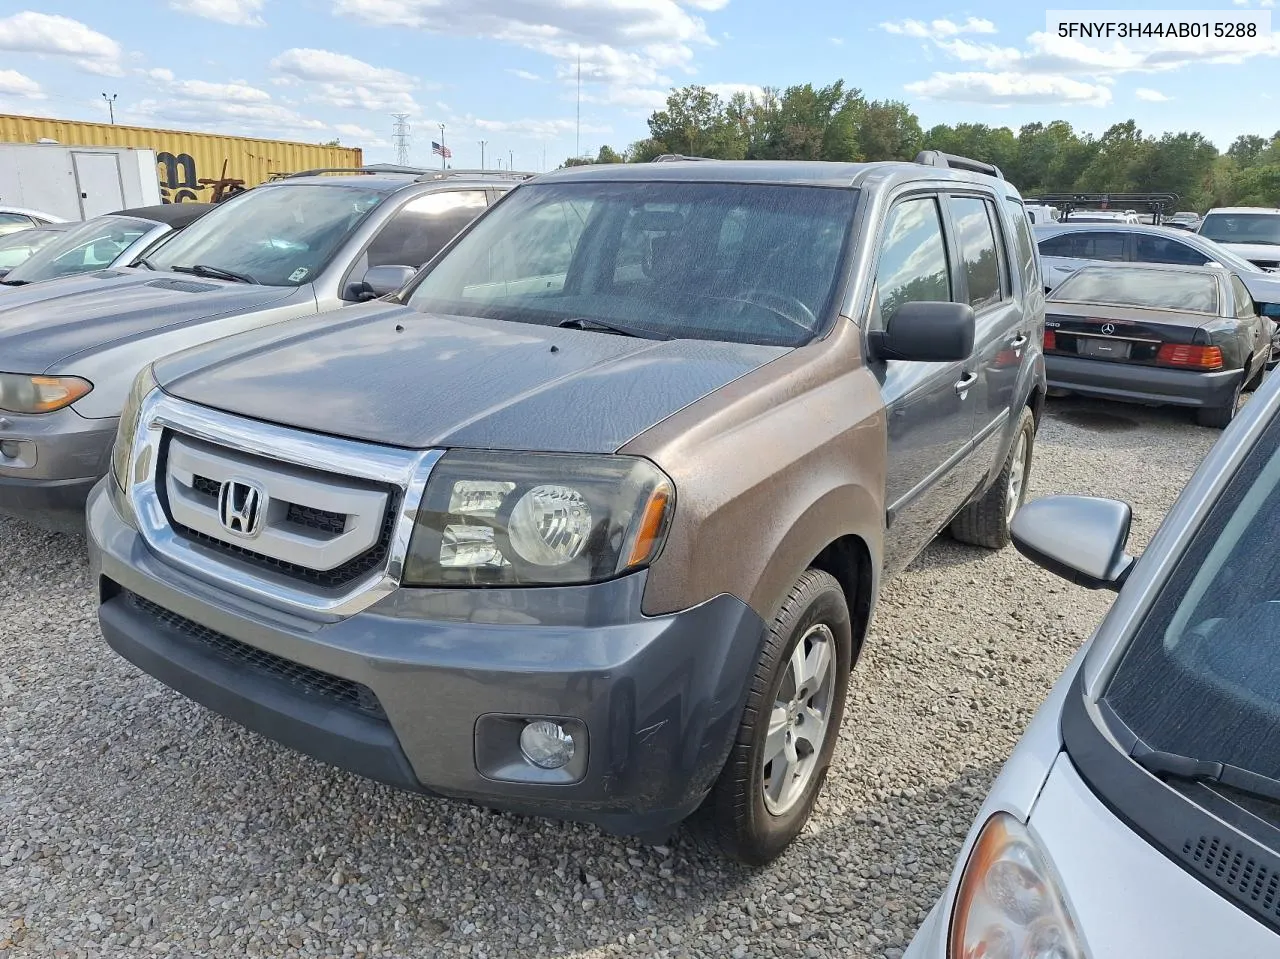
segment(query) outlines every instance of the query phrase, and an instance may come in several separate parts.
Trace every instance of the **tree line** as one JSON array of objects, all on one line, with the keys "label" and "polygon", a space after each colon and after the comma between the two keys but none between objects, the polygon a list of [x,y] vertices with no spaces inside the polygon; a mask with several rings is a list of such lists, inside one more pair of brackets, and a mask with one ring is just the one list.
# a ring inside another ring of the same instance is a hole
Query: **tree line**
[{"label": "tree line", "polygon": [[594,159],[570,158],[562,166],[596,163],[646,162],[666,153],[722,159],[777,159],[841,161],[910,160],[921,150],[938,150],[996,164],[1026,197],[1047,192],[1165,192],[1179,195],[1179,209],[1205,210],[1213,206],[1240,205],[1280,206],[1280,129],[1270,136],[1240,134],[1223,154],[1198,131],[1145,135],[1132,119],[1116,123],[1100,136],[1077,131],[1066,120],[1025,124],[1017,130],[978,123],[939,124],[924,131],[908,104],[894,100],[869,100],[840,80],[823,88],[807,84],[764,90],[760,96],[739,92],[725,99],[698,84],[672,90],[664,107],[648,117],[649,136],[620,151],[603,145]]}]

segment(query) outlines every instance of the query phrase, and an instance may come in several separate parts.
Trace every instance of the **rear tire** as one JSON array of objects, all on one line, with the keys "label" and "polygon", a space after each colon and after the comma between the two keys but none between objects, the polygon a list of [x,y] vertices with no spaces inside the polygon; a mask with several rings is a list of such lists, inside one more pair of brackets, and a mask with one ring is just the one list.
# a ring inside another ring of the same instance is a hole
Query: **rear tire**
[{"label": "rear tire", "polygon": [[1196,418],[1199,425],[1210,428],[1225,429],[1234,419],[1237,411],[1243,390],[1243,382],[1245,374],[1242,374],[1233,393],[1229,404],[1223,406],[1197,409]]},{"label": "rear tire", "polygon": [[1244,392],[1254,392],[1262,383],[1267,370],[1267,363],[1260,363],[1257,371],[1249,378],[1244,387]]},{"label": "rear tire", "polygon": [[705,807],[721,852],[747,865],[762,866],[774,860],[798,836],[808,818],[825,777],[839,735],[852,659],[852,628],[846,597],[837,579],[823,571],[808,568],[793,587],[770,628],[752,681],[734,745]]},{"label": "rear tire", "polygon": [[960,542],[992,549],[1002,549],[1010,543],[1010,525],[1014,515],[1025,499],[1032,463],[1035,435],[1035,419],[1030,409],[1024,407],[1020,413],[1017,429],[1007,458],[999,476],[982,498],[964,508],[950,524],[951,535]]}]

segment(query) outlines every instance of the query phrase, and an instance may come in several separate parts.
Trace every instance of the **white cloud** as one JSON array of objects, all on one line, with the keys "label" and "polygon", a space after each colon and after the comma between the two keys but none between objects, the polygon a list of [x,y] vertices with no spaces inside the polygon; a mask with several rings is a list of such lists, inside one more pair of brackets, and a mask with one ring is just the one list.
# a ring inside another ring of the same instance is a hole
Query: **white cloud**
[{"label": "white cloud", "polygon": [[736,93],[744,93],[751,97],[760,98],[764,96],[764,88],[758,85],[739,83],[722,83],[720,84],[709,84],[705,87],[712,93],[727,101]]},{"label": "white cloud", "polygon": [[415,89],[422,86],[414,77],[393,69],[378,67],[348,55],[325,50],[305,48],[294,48],[285,51],[271,61],[271,68],[285,77],[311,84],[311,100],[336,108],[375,111],[416,113],[419,109],[413,95]]},{"label": "white cloud", "polygon": [[125,110],[118,112],[126,122],[138,122],[144,125],[158,125],[177,124],[183,129],[212,132],[245,133],[276,139],[300,139],[316,141],[327,128],[325,123],[302,115],[288,107],[272,103],[240,103],[217,101],[190,101],[148,98]]},{"label": "white cloud", "polygon": [[1170,97],[1156,90],[1148,88],[1137,88],[1134,95],[1140,100],[1151,102],[1166,102],[1170,100]]},{"label": "white cloud", "polygon": [[509,69],[506,71],[520,79],[532,82],[540,82],[543,78],[537,74],[523,69]]},{"label": "white cloud", "polygon": [[241,82],[219,83],[200,80],[178,80],[170,69],[156,68],[146,71],[147,76],[166,85],[169,92],[186,99],[201,101],[220,101],[243,104],[266,103],[272,99],[269,93]]},{"label": "white cloud", "polygon": [[30,11],[23,11],[0,20],[0,51],[72,58],[83,71],[117,77],[123,73],[120,63],[122,49],[116,41],[81,22],[67,17]]},{"label": "white cloud", "polygon": [[845,42],[844,38],[834,37],[830,39],[830,44],[837,46],[843,46]]},{"label": "white cloud", "polygon": [[[477,131],[485,133],[501,133],[533,140],[549,140],[567,136],[572,136],[577,128],[576,122],[573,118],[559,119],[522,119],[507,121],[490,120],[468,116],[455,119],[447,128]],[[610,126],[584,122],[580,128],[582,134],[608,134],[613,132]]]},{"label": "white cloud", "polygon": [[343,124],[334,124],[334,130],[338,133],[346,136],[367,139],[374,138],[378,135],[373,131],[355,124]]},{"label": "white cloud", "polygon": [[[645,118],[652,112],[663,108],[669,95],[669,90],[662,88],[611,86],[599,94],[584,91],[582,95],[583,102],[618,107],[634,111]],[[563,98],[567,100],[573,99],[572,94]]]},{"label": "white cloud", "polygon": [[42,99],[46,96],[37,82],[30,78],[16,71],[10,70],[0,70],[0,96],[16,96],[34,99]]},{"label": "white cloud", "polygon": [[969,17],[961,24],[945,19],[936,19],[928,23],[913,19],[907,19],[902,21],[881,23],[879,27],[892,34],[903,35],[917,38],[939,40],[967,33],[972,34],[992,34],[997,32],[993,22],[982,18]]},{"label": "white cloud", "polygon": [[261,15],[265,0],[170,0],[170,7],[181,12],[211,20],[237,26],[261,26],[265,25]]},{"label": "white cloud", "polygon": [[1066,76],[1028,75],[1018,73],[962,72],[958,73],[934,73],[929,79],[908,84],[906,91],[928,99],[996,105],[1015,104],[1027,105],[1074,104],[1104,107],[1112,100],[1112,92],[1106,85],[1089,83]]}]

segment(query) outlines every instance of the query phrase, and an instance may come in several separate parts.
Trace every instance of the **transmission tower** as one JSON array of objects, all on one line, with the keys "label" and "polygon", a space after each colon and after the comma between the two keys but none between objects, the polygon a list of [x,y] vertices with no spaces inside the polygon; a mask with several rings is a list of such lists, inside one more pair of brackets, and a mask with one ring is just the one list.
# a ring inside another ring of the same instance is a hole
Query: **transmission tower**
[{"label": "transmission tower", "polygon": [[394,114],[395,123],[393,127],[393,140],[395,147],[396,163],[401,166],[408,166],[409,159],[410,126],[408,122],[409,114]]}]

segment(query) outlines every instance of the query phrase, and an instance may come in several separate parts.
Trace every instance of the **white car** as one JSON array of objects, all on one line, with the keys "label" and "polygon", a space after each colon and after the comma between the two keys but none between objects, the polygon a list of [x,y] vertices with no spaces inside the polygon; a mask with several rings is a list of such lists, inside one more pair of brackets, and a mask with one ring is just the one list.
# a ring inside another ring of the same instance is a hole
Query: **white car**
[{"label": "white car", "polygon": [[1058,496],[1030,502],[1014,518],[1013,539],[1020,552],[1081,586],[1120,590],[1114,606],[1058,682],[1003,768],[964,843],[948,886],[908,948],[905,959],[1110,959],[1116,957],[1260,959],[1280,955],[1280,565],[1274,545],[1280,528],[1280,379],[1266,382],[1202,463],[1142,556],[1136,561],[1125,553],[1131,513],[1127,504],[1088,497]]},{"label": "white car", "polygon": [[0,205],[0,236],[26,229],[51,223],[65,222],[64,218],[35,210],[18,207]]},{"label": "white car", "polygon": [[1217,242],[1265,270],[1280,272],[1280,208],[1232,207],[1210,209],[1197,229],[1200,235]]}]

